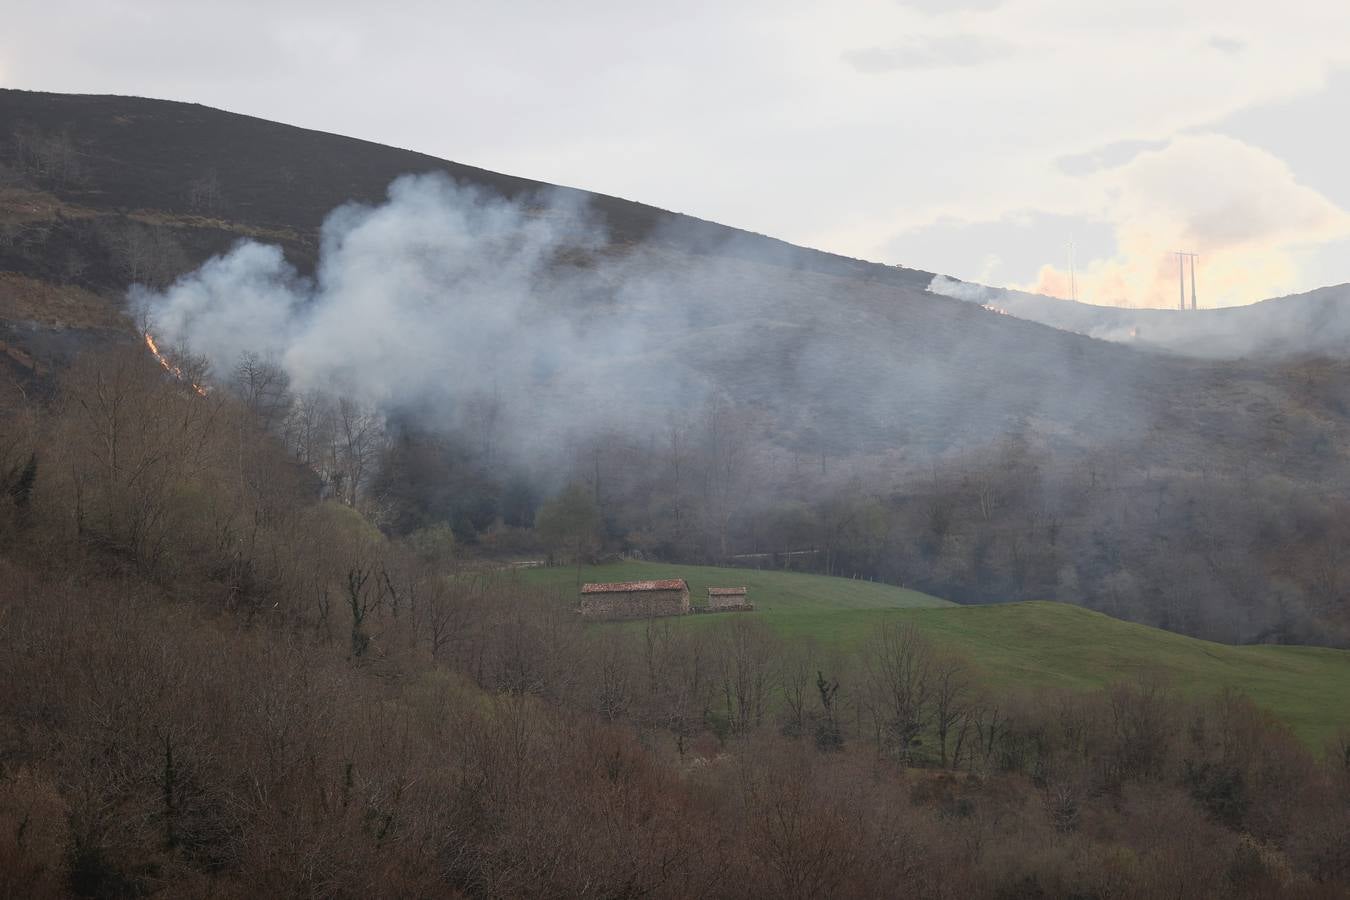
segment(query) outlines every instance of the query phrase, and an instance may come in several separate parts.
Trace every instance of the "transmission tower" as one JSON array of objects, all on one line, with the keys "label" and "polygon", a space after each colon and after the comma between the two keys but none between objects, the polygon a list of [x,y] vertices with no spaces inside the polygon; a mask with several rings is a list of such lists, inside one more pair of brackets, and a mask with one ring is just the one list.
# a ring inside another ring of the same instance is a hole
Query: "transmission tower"
[{"label": "transmission tower", "polygon": [[1187,310],[1185,288],[1186,261],[1189,257],[1191,264],[1191,291],[1192,297],[1190,309],[1198,309],[1196,303],[1196,290],[1195,261],[1198,257],[1197,253],[1182,251],[1176,251],[1179,267],[1179,310]]}]

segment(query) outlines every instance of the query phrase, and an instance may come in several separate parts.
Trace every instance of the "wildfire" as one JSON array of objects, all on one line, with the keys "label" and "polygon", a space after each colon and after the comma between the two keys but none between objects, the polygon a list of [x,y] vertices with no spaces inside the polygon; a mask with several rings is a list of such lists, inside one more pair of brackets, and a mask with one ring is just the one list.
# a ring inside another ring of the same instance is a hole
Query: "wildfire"
[{"label": "wildfire", "polygon": [[1006,316],[1011,315],[1008,311],[990,304],[983,304],[982,308],[1000,315]]},{"label": "wildfire", "polygon": [[144,338],[145,344],[162,368],[180,382],[187,382],[198,395],[205,397],[208,391],[202,386],[190,381],[180,367],[174,364],[161,352],[152,336],[149,332],[144,332]]}]

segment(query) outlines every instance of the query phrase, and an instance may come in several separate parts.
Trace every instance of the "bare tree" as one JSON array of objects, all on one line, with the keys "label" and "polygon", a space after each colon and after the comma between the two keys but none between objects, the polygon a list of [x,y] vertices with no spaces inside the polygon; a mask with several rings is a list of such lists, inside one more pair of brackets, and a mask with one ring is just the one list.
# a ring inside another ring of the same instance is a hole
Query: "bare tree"
[{"label": "bare tree", "polygon": [[296,459],[303,464],[310,467],[326,480],[331,479],[332,473],[327,467],[329,448],[336,446],[334,434],[336,421],[333,405],[325,395],[315,390],[308,390],[296,396],[282,427],[285,442]]},{"label": "bare tree", "polygon": [[46,133],[30,126],[20,126],[13,131],[11,143],[17,167],[25,173],[43,182],[60,187],[80,180],[83,174],[78,152],[71,136],[67,131],[57,134]]},{"label": "bare tree", "polygon": [[869,704],[873,720],[875,739],[879,749],[888,749],[905,759],[909,759],[913,748],[921,742],[921,736],[931,719],[932,683],[932,652],[929,644],[915,625],[888,618],[877,626],[867,643],[864,656],[869,686]]},{"label": "bare tree", "polygon": [[59,445],[72,494],[69,507],[77,533],[126,553],[141,567],[154,568],[174,533],[173,510],[185,479],[208,464],[213,434],[220,423],[221,399],[199,396],[186,384],[166,375],[146,353],[121,349],[77,364],[63,382],[62,432]]},{"label": "bare tree", "polygon": [[963,658],[951,655],[939,655],[934,659],[931,670],[933,711],[933,723],[938,739],[941,765],[945,768],[949,762],[948,747],[950,738],[955,738],[955,746],[949,761],[953,768],[958,765],[970,722],[970,707],[973,689],[971,673]]},{"label": "bare tree", "polygon": [[763,716],[772,663],[776,655],[775,639],[764,624],[745,617],[735,617],[719,632],[717,640],[719,687],[729,728],[734,733],[743,733],[760,724]]},{"label": "bare tree", "polygon": [[186,198],[189,209],[194,212],[207,215],[212,215],[222,211],[224,200],[221,182],[215,169],[210,169],[205,174],[189,183],[186,192]]},{"label": "bare tree", "polygon": [[335,470],[342,475],[339,496],[348,506],[356,506],[383,445],[384,435],[382,418],[374,410],[348,398],[338,400],[337,409],[334,453]]},{"label": "bare tree", "polygon": [[254,352],[244,352],[236,363],[233,373],[233,386],[245,406],[265,430],[271,430],[282,423],[291,409],[292,399],[288,389],[289,379],[284,370],[276,363],[264,360]]},{"label": "bare tree", "polygon": [[719,394],[709,404],[703,416],[703,480],[705,508],[711,519],[711,530],[715,536],[718,556],[724,558],[730,554],[729,534],[732,516],[741,508],[748,485],[748,470],[751,460],[750,422],[745,414],[737,410]]},{"label": "bare tree", "polygon": [[817,660],[819,653],[814,641],[809,639],[795,641],[785,647],[779,655],[776,669],[777,683],[787,714],[784,732],[792,736],[800,736],[806,732],[807,716],[816,692]]},{"label": "bare tree", "polygon": [[168,227],[158,225],[147,225],[125,219],[105,229],[105,240],[115,265],[128,284],[140,284],[155,288],[164,288],[179,274],[190,266],[179,242]]},{"label": "bare tree", "polygon": [[608,629],[599,636],[593,644],[593,700],[595,707],[602,716],[611,721],[626,716],[630,710],[633,698],[633,655],[630,649],[631,638],[628,634]]},{"label": "bare tree", "polygon": [[475,395],[466,403],[466,415],[481,457],[485,465],[491,465],[495,455],[503,411],[503,403],[499,389],[495,384],[493,390]]}]

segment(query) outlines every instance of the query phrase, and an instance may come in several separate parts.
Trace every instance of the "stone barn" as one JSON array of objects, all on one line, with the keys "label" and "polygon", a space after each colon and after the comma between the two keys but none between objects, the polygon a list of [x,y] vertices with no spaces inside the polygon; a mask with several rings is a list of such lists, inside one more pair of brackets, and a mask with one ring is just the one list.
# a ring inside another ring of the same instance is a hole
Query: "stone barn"
[{"label": "stone barn", "polygon": [[689,587],[684,579],[613,583],[588,583],[582,586],[579,609],[582,616],[589,619],[630,619],[684,615],[690,612]]},{"label": "stone barn", "polygon": [[707,608],[709,612],[726,611],[748,611],[753,610],[753,604],[748,598],[748,589],[744,587],[710,587],[707,591]]}]

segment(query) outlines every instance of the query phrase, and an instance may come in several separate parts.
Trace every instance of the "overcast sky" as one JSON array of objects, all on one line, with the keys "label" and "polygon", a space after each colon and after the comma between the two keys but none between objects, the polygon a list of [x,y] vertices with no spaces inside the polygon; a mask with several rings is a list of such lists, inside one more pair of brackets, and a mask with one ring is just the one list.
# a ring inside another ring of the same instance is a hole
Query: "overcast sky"
[{"label": "overcast sky", "polygon": [[395,2],[291,0],[0,0],[0,86],[68,92],[120,93],[185,100],[395,145],[500,171],[614,194],[841,253],[1068,296],[1069,243],[1075,246],[1079,297],[1104,304],[1175,305],[1177,248],[1198,251],[1201,305],[1229,305],[1350,280],[1350,3],[1345,0],[887,0],[851,3],[745,2]]}]

